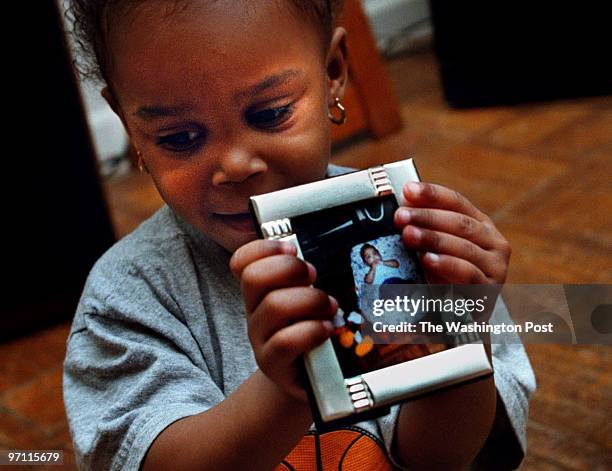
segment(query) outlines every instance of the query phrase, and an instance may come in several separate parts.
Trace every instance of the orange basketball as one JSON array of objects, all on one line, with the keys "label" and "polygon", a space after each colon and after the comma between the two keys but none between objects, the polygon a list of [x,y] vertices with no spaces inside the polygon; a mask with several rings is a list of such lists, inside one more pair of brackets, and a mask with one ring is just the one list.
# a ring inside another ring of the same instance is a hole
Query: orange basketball
[{"label": "orange basketball", "polygon": [[353,426],[347,429],[342,429],[318,435],[310,431],[274,471],[317,471],[317,462],[319,459],[323,470],[356,471],[392,471],[393,467],[388,458],[383,444],[375,437],[357,427]]}]

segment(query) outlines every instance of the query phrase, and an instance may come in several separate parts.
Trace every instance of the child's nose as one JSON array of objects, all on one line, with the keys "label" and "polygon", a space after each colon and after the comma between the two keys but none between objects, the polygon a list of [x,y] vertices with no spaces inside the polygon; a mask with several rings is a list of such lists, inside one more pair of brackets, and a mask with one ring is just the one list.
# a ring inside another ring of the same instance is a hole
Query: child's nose
[{"label": "child's nose", "polygon": [[221,185],[231,183],[239,183],[244,181],[252,176],[266,171],[267,167],[266,163],[247,149],[238,147],[230,147],[220,150],[218,156],[217,167],[213,174],[212,181],[213,185]]}]

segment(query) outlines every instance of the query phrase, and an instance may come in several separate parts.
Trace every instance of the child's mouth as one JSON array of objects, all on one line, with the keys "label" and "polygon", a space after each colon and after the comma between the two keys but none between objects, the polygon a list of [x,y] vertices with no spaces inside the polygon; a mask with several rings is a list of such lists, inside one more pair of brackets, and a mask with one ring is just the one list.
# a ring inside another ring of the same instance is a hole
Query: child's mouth
[{"label": "child's mouth", "polygon": [[232,228],[239,231],[244,232],[256,232],[250,215],[251,214],[247,213],[225,214],[213,213],[213,217],[219,221]]}]

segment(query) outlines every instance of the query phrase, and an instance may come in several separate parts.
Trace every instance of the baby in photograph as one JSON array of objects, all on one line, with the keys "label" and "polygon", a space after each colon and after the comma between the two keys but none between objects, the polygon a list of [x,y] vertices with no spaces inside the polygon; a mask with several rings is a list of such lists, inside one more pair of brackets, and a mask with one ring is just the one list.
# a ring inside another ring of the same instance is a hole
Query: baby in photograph
[{"label": "baby in photograph", "polygon": [[365,283],[372,285],[414,283],[420,281],[415,264],[408,258],[407,253],[403,246],[399,235],[392,235],[378,238],[353,247],[351,256],[352,268],[356,284]]},{"label": "baby in photograph", "polygon": [[404,280],[395,275],[398,275],[399,262],[395,259],[383,260],[381,255],[377,248],[370,244],[364,244],[361,249],[360,254],[363,260],[370,268],[364,279],[365,282],[371,284],[376,282],[376,284],[395,283],[405,283],[409,280]]}]

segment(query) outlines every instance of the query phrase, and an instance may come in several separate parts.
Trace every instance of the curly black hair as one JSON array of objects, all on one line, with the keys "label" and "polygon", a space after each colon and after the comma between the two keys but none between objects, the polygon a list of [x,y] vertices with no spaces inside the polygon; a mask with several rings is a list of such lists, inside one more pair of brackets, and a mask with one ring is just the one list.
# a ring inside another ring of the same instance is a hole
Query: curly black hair
[{"label": "curly black hair", "polygon": [[[71,0],[66,12],[68,22],[71,27],[71,33],[80,54],[75,62],[76,70],[82,78],[97,81],[108,82],[109,59],[106,38],[114,15],[125,13],[124,9],[142,4],[144,0]],[[324,38],[329,40],[330,36],[343,5],[343,0],[290,0],[290,4],[300,13],[316,23],[320,27]],[[168,15],[188,2],[184,0],[168,0],[168,6],[162,14]]]},{"label": "curly black hair", "polygon": [[374,249],[377,253],[381,254],[380,253],[377,248],[373,245],[368,243],[366,243],[361,247],[360,251],[360,255],[363,261],[365,262],[365,251],[368,249]]}]

